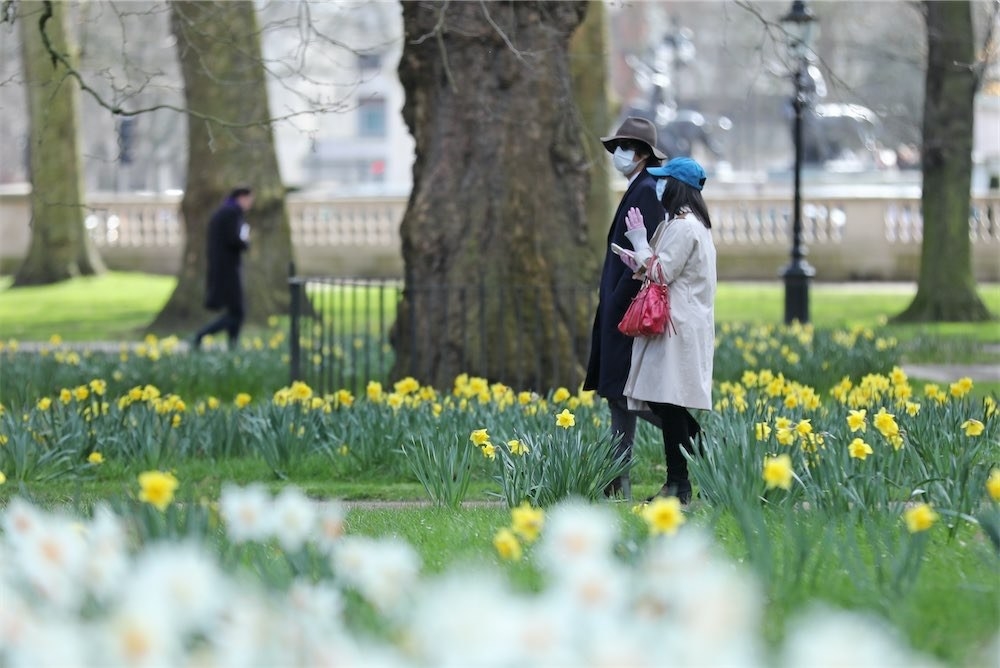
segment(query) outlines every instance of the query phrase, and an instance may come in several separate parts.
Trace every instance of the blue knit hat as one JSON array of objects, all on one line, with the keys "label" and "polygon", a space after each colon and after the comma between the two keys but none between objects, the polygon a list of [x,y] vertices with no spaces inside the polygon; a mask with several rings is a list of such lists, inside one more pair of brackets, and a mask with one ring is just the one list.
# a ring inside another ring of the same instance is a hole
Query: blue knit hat
[{"label": "blue knit hat", "polygon": [[672,159],[661,167],[651,167],[647,169],[648,173],[656,177],[671,177],[701,191],[706,181],[706,173],[699,163],[689,157],[681,157]]}]

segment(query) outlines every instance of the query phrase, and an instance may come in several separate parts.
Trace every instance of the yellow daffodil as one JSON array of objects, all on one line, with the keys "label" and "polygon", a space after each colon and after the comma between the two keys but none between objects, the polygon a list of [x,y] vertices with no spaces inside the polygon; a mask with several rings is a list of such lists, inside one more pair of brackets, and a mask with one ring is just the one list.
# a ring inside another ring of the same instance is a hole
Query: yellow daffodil
[{"label": "yellow daffodil", "polygon": [[511,453],[512,454],[518,456],[527,454],[529,451],[528,447],[522,442],[516,439],[514,439],[507,442],[508,447]]},{"label": "yellow daffodil", "polygon": [[995,399],[991,396],[987,396],[984,400],[985,412],[985,417],[989,418],[996,414],[997,410],[997,403]]},{"label": "yellow daffodil", "polygon": [[986,483],[986,488],[989,495],[994,501],[1000,502],[1000,469],[995,468],[991,472]]},{"label": "yellow daffodil", "polygon": [[309,385],[300,381],[294,381],[289,388],[291,399],[301,402],[305,402],[312,398],[313,392]]},{"label": "yellow daffodil", "polygon": [[565,409],[556,416],[556,425],[567,430],[575,425],[575,416],[566,409]]},{"label": "yellow daffodil", "polygon": [[533,542],[537,539],[544,524],[544,511],[539,508],[534,508],[526,501],[519,506],[511,510],[512,522],[512,530],[522,539],[527,543]]},{"label": "yellow daffodil", "polygon": [[888,441],[893,448],[893,449],[897,451],[901,449],[905,444],[902,435],[898,434],[893,434],[887,437]]},{"label": "yellow daffodil", "polygon": [[790,429],[792,426],[792,422],[789,418],[783,417],[778,417],[775,421],[775,428],[780,430],[783,429]]},{"label": "yellow daffodil", "polygon": [[641,515],[646,522],[651,534],[660,534],[673,535],[685,521],[685,517],[681,508],[680,500],[675,497],[657,497],[643,508]]},{"label": "yellow daffodil", "polygon": [[956,398],[961,398],[967,395],[973,389],[973,382],[971,378],[967,377],[963,377],[957,381],[950,384],[949,390],[951,395]]},{"label": "yellow daffodil", "polygon": [[60,390],[59,399],[64,404],[68,404],[72,400],[73,396],[72,392],[68,388],[64,388]]},{"label": "yellow daffodil", "polygon": [[417,392],[420,388],[419,382],[415,378],[407,376],[394,384],[394,389],[398,394],[407,395]]},{"label": "yellow daffodil", "polygon": [[793,477],[792,465],[790,456],[785,453],[776,457],[765,457],[762,474],[768,489],[779,487],[787,490],[791,488]]},{"label": "yellow daffodil", "polygon": [[916,533],[928,530],[939,518],[938,514],[933,510],[931,506],[925,503],[920,503],[908,509],[904,512],[904,518],[907,528],[910,533]]},{"label": "yellow daffodil", "polygon": [[502,559],[510,561],[517,561],[521,559],[522,555],[522,549],[520,544],[513,532],[508,528],[503,528],[494,536],[493,543],[495,548]]},{"label": "yellow daffodil", "polygon": [[172,502],[174,493],[179,485],[178,481],[170,472],[154,471],[147,471],[139,475],[138,479],[141,489],[139,499],[154,506],[162,512]]},{"label": "yellow daffodil", "polygon": [[967,436],[974,437],[981,435],[984,430],[984,424],[978,420],[974,419],[969,419],[962,423],[961,426]]},{"label": "yellow daffodil", "polygon": [[366,387],[366,394],[369,400],[375,403],[380,403],[383,399],[383,389],[381,383],[374,381],[370,381]]},{"label": "yellow daffodil", "polygon": [[341,406],[348,408],[352,406],[355,400],[353,394],[349,391],[345,389],[341,389],[336,392],[334,402],[336,406]]},{"label": "yellow daffodil", "polygon": [[0,473],[0,485],[3,485],[6,481],[7,479],[5,475],[1,470]]},{"label": "yellow daffodil", "polygon": [[493,461],[496,457],[496,447],[491,443],[487,442],[481,446],[482,453],[485,457]]},{"label": "yellow daffodil", "polygon": [[482,446],[489,441],[489,436],[486,428],[482,429],[479,429],[472,431],[470,436],[470,440],[474,445],[478,446]]},{"label": "yellow daffodil", "polygon": [[907,401],[905,404],[905,409],[908,415],[912,417],[916,416],[919,412],[921,407],[919,403]]},{"label": "yellow daffodil", "polygon": [[866,410],[862,409],[860,410],[851,410],[847,418],[848,425],[852,433],[859,431],[863,433],[867,430]]},{"label": "yellow daffodil", "polygon": [[559,387],[552,395],[552,403],[558,404],[563,402],[570,398],[571,394],[567,388],[563,387]]},{"label": "yellow daffodil", "polygon": [[37,403],[37,408],[42,411],[46,411],[50,408],[52,401],[49,397],[44,397],[39,399]]},{"label": "yellow daffodil", "polygon": [[758,441],[765,440],[767,439],[771,432],[771,427],[766,423],[760,422],[755,424],[755,436]]},{"label": "yellow daffodil", "polygon": [[865,460],[867,456],[873,454],[873,450],[871,446],[860,438],[856,438],[848,445],[850,457],[858,459]]},{"label": "yellow daffodil", "polygon": [[103,455],[99,451],[94,451],[89,454],[87,459],[89,463],[97,465],[98,464],[102,464],[104,461]]},{"label": "yellow daffodil", "polygon": [[873,418],[873,425],[879,430],[881,434],[887,438],[894,435],[898,435],[899,431],[899,427],[895,420],[895,416],[886,412],[883,406]]},{"label": "yellow daffodil", "polygon": [[237,394],[234,400],[235,405],[239,408],[244,408],[250,403],[252,399],[251,395],[247,393],[242,392]]},{"label": "yellow daffodil", "polygon": [[805,438],[809,436],[813,431],[810,419],[803,419],[796,424],[795,430],[801,438]]},{"label": "yellow daffodil", "polygon": [[776,437],[779,444],[789,446],[795,442],[795,432],[790,428],[778,428]]}]

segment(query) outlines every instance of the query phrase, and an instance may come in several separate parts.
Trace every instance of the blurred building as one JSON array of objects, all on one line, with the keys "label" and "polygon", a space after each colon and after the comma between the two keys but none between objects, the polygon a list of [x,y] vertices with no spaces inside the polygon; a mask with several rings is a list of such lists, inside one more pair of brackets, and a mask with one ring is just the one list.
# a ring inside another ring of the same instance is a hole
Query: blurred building
[{"label": "blurred building", "polygon": [[[291,186],[335,194],[398,194],[410,191],[414,145],[401,115],[405,95],[395,70],[402,50],[402,15],[398,2],[363,2],[313,3],[309,20],[315,29],[308,47],[310,57],[299,81],[272,81],[269,91],[275,116],[283,109],[309,108],[297,103],[306,100],[315,107],[327,108],[330,113],[306,114],[276,127],[276,140],[283,178]],[[294,30],[273,31],[265,40],[267,52],[281,58],[301,46],[302,36],[297,24]],[[296,9],[290,3],[276,3],[261,9],[265,14]]]}]

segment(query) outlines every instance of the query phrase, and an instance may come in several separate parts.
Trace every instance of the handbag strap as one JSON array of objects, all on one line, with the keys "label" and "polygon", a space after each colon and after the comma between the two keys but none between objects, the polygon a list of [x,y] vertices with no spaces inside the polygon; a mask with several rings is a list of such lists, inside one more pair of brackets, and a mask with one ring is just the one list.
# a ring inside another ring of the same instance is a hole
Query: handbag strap
[{"label": "handbag strap", "polygon": [[[662,280],[663,276],[662,268],[655,261],[658,257],[654,254],[645,262],[645,271],[644,282],[646,281],[666,286],[666,282]],[[653,269],[654,265],[658,269],[661,280],[657,281],[653,274]]]}]

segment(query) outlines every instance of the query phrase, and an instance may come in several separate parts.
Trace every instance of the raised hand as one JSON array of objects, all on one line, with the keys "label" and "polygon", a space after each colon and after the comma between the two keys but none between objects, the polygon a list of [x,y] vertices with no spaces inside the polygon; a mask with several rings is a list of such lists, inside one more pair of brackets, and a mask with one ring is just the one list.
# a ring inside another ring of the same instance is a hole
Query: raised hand
[{"label": "raised hand", "polygon": [[644,228],[644,220],[641,211],[636,207],[631,207],[628,211],[625,218],[626,226],[628,230],[631,230],[640,228]]}]

